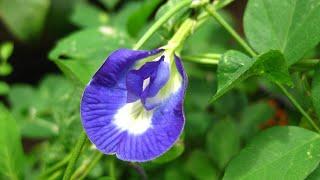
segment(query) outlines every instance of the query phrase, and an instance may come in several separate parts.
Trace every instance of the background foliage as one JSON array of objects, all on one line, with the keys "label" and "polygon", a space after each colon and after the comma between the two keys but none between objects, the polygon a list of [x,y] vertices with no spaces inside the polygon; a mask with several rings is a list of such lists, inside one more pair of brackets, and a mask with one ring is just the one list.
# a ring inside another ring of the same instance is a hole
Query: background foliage
[{"label": "background foliage", "polygon": [[[214,2],[216,8],[227,6],[217,12],[248,41],[257,54],[247,53],[215,19],[207,16],[204,21],[187,40],[181,54],[189,79],[185,103],[186,123],[184,134],[170,151],[154,161],[139,164],[119,161],[112,156],[102,156],[88,141],[77,163],[72,179],[143,179],[147,177],[154,179],[299,179],[315,180],[320,178],[320,136],[316,131],[292,104],[276,85],[281,84],[289,87],[289,92],[314,121],[318,126],[320,117],[320,69],[319,65],[320,17],[320,0],[254,0],[244,1],[221,0]],[[177,4],[180,0],[87,0],[0,0],[0,41],[0,98],[0,179],[61,179],[73,148],[82,130],[79,112],[79,104],[83,88],[110,52],[121,47],[131,48],[151,25]],[[167,21],[142,48],[151,49],[165,45],[185,18],[200,11],[184,8]],[[202,64],[197,58],[209,58],[213,54],[220,54],[218,64]]]}]

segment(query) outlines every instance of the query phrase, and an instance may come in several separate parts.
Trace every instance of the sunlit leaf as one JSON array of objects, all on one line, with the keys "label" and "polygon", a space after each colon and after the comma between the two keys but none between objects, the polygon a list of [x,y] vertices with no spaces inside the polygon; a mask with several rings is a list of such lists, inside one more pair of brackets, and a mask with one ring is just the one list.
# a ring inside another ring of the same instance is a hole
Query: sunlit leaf
[{"label": "sunlit leaf", "polygon": [[261,75],[266,77],[274,82],[282,83],[291,85],[291,80],[286,62],[283,56],[280,52],[276,50],[272,50],[263,54],[262,54],[255,58],[251,58],[240,52],[231,50],[224,54],[219,62],[218,67],[218,89],[212,100],[213,101],[220,97],[238,83],[242,81],[251,76],[257,75]]},{"label": "sunlit leaf", "polygon": [[[181,20],[182,19],[183,19],[187,16],[188,12],[188,8],[186,7],[185,7],[171,17],[170,18],[170,19],[166,21],[163,26],[163,30],[161,34],[165,36],[167,36],[180,24]],[[170,9],[175,6],[180,2],[182,2],[179,0],[168,0],[165,4],[160,7],[155,16],[155,21],[161,17]]]},{"label": "sunlit leaf", "polygon": [[304,179],[316,168],[320,160],[320,138],[319,134],[313,132],[299,127],[274,127],[276,128],[269,129],[263,132],[256,137],[232,160],[227,168],[223,180],[236,179],[246,180],[251,179],[267,180],[274,179]]},{"label": "sunlit leaf", "polygon": [[161,2],[161,0],[147,0],[149,1],[144,1],[144,3],[135,11],[134,11],[128,19],[127,25],[128,33],[133,36],[137,36],[142,27],[146,25],[148,19],[155,9]]},{"label": "sunlit leaf", "polygon": [[0,81],[0,96],[3,95],[5,95],[9,93],[10,89],[9,85],[7,83]]},{"label": "sunlit leaf", "polygon": [[27,0],[29,1],[21,0],[0,0],[0,17],[4,22],[12,33],[20,39],[26,41],[38,38],[43,28],[48,10],[50,5],[50,0]]},{"label": "sunlit leaf", "polygon": [[0,145],[1,146],[0,151],[0,177],[3,176],[3,178],[8,179],[18,180],[21,176],[23,171],[24,161],[24,156],[21,142],[20,133],[15,120],[4,106],[0,104]]},{"label": "sunlit leaf", "polygon": [[293,64],[303,57],[307,52],[318,44],[320,40],[320,2],[316,0],[249,0],[245,13],[244,20],[244,27],[245,33],[251,45],[260,53],[265,52],[271,49],[276,49],[282,52],[287,60],[289,65]]},{"label": "sunlit leaf", "polygon": [[6,63],[2,64],[0,64],[0,76],[6,76],[12,73],[12,68],[10,64]]},{"label": "sunlit leaf", "polygon": [[57,45],[50,53],[49,58],[55,62],[61,69],[67,75],[74,80],[79,82],[83,85],[87,84],[92,76],[102,64],[109,53],[119,48],[129,47],[133,44],[130,38],[122,31],[114,28],[108,27],[101,27],[99,28],[91,28],[80,31],[73,34],[61,40]]},{"label": "sunlit leaf", "polygon": [[97,27],[102,25],[106,25],[109,19],[107,13],[90,4],[87,2],[83,1],[79,1],[76,5],[72,14],[70,18],[72,23],[78,26],[83,27]]},{"label": "sunlit leaf", "polygon": [[6,62],[11,55],[12,55],[14,46],[12,42],[6,42],[0,45],[0,60],[4,62]]}]

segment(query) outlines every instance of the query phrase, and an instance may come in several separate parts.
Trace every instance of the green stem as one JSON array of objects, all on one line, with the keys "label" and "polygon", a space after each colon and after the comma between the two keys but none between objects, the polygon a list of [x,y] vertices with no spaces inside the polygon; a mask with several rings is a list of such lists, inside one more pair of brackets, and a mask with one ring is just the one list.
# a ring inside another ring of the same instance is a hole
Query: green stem
[{"label": "green stem", "polygon": [[109,175],[112,180],[116,180],[115,171],[114,163],[114,159],[113,158],[110,160],[109,167]]},{"label": "green stem", "polygon": [[148,30],[140,39],[134,46],[133,49],[139,49],[154,33],[170,18],[177,12],[181,10],[183,8],[188,6],[193,2],[190,0],[183,0],[181,1],[167,12],[152,25]]},{"label": "green stem", "polygon": [[195,23],[196,25],[196,20],[189,18],[183,22],[179,28],[175,33],[171,39],[169,41],[166,47],[165,48],[173,52],[177,51],[177,49],[181,48],[183,43],[185,40],[189,35],[192,31],[194,27]]},{"label": "green stem", "polygon": [[313,68],[319,64],[320,60],[320,59],[305,59],[303,60],[302,60],[296,63],[291,67],[296,68],[307,68],[305,69]]},{"label": "green stem", "polygon": [[70,154],[67,156],[62,160],[58,162],[58,163],[51,167],[46,170],[41,176],[40,175],[41,179],[43,179],[47,176],[53,173],[63,167],[67,164],[68,164],[69,161],[71,157],[71,154]]},{"label": "green stem", "polygon": [[[206,11],[218,21],[232,36],[252,57],[257,56],[257,55],[253,49],[249,46],[245,40],[243,40],[241,36],[224,20],[222,16],[220,16],[212,6],[208,5],[206,5],[205,8]],[[285,95],[286,95],[293,104],[308,121],[314,128],[316,131],[320,132],[320,130],[319,128],[308,114],[295,99],[286,89],[282,84],[278,83],[277,84]]]},{"label": "green stem", "polygon": [[185,61],[193,62],[203,64],[208,64],[217,65],[219,63],[220,55],[216,54],[218,55],[216,57],[212,56],[213,57],[202,55],[204,56],[198,55],[194,55],[182,56],[182,59]]},{"label": "green stem", "polygon": [[210,4],[209,4],[204,7],[205,9],[208,13],[210,15],[216,19],[218,23],[222,25],[231,35],[250,55],[254,57],[255,56],[257,55],[247,43],[241,37],[224,19]]},{"label": "green stem", "polygon": [[63,180],[68,180],[70,179],[75,165],[80,155],[81,150],[82,150],[84,145],[85,145],[87,138],[87,137],[84,131],[83,131],[80,136],[77,142],[75,147],[72,152],[70,160],[64,174]]},{"label": "green stem", "polygon": [[320,132],[320,130],[316,123],[315,123],[309,115],[301,106],[295,99],[287,90],[282,84],[278,83],[276,83],[278,86],[282,91],[289,99],[293,104],[300,112],[308,121],[317,132]]},{"label": "green stem", "polygon": [[81,180],[85,178],[88,174],[95,166],[99,161],[102,158],[103,154],[98,151],[95,151],[95,152],[90,159],[83,164],[80,168],[78,168],[72,176],[71,179],[74,180]]},{"label": "green stem", "polygon": [[62,177],[60,176],[64,173],[62,172],[64,171],[60,170],[55,172],[49,177],[44,179],[49,180],[56,180],[60,178]]}]

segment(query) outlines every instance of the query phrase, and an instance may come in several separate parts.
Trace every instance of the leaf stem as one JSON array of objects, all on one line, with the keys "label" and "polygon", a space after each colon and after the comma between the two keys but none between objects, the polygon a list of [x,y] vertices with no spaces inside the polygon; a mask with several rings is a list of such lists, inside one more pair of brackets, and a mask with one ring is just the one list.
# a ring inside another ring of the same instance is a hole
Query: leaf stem
[{"label": "leaf stem", "polygon": [[254,57],[255,56],[257,55],[252,49],[241,37],[224,19],[224,18],[209,4],[204,7],[208,14],[215,18],[219,24],[223,26],[231,35],[250,55]]},{"label": "leaf stem", "polygon": [[68,155],[62,160],[57,163],[53,166],[49,168],[40,176],[42,180],[43,177],[44,178],[50,174],[51,174],[63,167],[67,164],[68,164],[69,161],[71,157],[71,154]]},{"label": "leaf stem", "polygon": [[[252,57],[258,56],[257,55],[255,52],[241,36],[225,21],[223,17],[219,15],[213,7],[209,5],[207,5],[204,7],[206,11],[218,21],[218,23],[222,25],[231,35]],[[317,125],[308,114],[295,99],[287,90],[282,84],[278,83],[276,83],[282,91],[289,99],[293,104],[308,121],[314,128],[316,131],[320,133],[320,129]]]},{"label": "leaf stem", "polygon": [[300,112],[308,121],[317,132],[320,132],[320,128],[317,125],[312,119],[309,115],[301,106],[295,99],[287,90],[282,84],[278,83],[276,83],[278,86],[282,91],[289,99],[293,104]]},{"label": "leaf stem", "polygon": [[182,56],[182,58],[184,61],[195,62],[193,63],[208,64],[217,65],[219,62],[219,60],[221,56],[220,54],[205,54],[201,55],[201,54],[199,55],[190,55]]},{"label": "leaf stem", "polygon": [[74,180],[81,180],[85,178],[88,174],[95,166],[99,161],[102,158],[103,154],[98,151],[95,151],[91,158],[87,161],[80,167],[78,168],[72,176],[71,179]]},{"label": "leaf stem", "polygon": [[190,5],[193,2],[190,0],[181,0],[178,4],[168,11],[152,25],[148,30],[140,39],[134,46],[133,49],[139,49],[154,33],[170,18],[177,12],[181,10],[183,8]]},{"label": "leaf stem", "polygon": [[185,40],[189,35],[192,31],[194,27],[196,24],[196,20],[191,18],[188,18],[183,22],[179,28],[175,33],[171,39],[170,39],[168,43],[164,48],[169,50],[169,51],[173,52],[180,51],[177,49],[180,49],[182,47],[183,43]]},{"label": "leaf stem", "polygon": [[113,157],[110,161],[109,166],[109,175],[111,178],[111,180],[116,180],[115,169],[114,165],[114,161]]},{"label": "leaf stem", "polygon": [[87,137],[84,131],[83,131],[80,136],[78,140],[77,141],[76,145],[72,152],[70,159],[70,160],[64,174],[63,180],[68,180],[70,179],[75,165],[85,144],[87,139]]}]

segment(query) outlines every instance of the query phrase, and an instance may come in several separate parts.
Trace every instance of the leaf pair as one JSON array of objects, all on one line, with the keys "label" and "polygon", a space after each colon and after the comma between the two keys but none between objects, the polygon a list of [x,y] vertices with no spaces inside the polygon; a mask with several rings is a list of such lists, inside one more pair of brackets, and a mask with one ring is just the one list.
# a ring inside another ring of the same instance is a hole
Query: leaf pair
[{"label": "leaf pair", "polygon": [[285,59],[281,52],[277,50],[272,50],[261,55],[253,58],[251,58],[244,54],[238,51],[230,50],[224,54],[219,62],[218,67],[218,88],[217,92],[214,96],[211,101],[215,101],[230,89],[236,84],[246,79],[251,76],[258,75],[264,76],[273,81],[278,83],[291,84],[290,76],[288,71],[288,67]]}]

